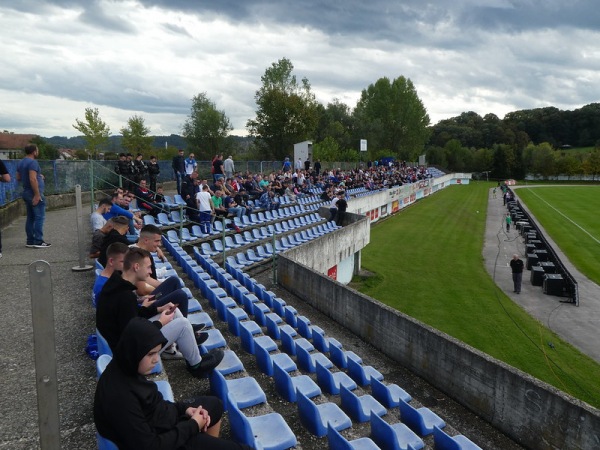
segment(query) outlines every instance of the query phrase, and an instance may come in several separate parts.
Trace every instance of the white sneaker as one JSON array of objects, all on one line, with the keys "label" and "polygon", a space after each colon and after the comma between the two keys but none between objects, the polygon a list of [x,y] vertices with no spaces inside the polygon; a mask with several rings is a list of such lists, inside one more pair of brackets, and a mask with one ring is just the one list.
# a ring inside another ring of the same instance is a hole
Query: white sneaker
[{"label": "white sneaker", "polygon": [[175,345],[171,345],[170,347],[164,350],[161,354],[161,358],[165,359],[166,360],[179,360],[184,359],[184,358],[181,352],[180,352],[176,349]]}]

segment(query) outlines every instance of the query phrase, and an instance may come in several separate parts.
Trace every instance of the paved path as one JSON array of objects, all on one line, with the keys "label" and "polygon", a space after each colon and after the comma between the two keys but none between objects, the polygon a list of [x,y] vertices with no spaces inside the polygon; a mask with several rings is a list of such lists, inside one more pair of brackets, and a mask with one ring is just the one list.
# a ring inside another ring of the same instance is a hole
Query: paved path
[{"label": "paved path", "polygon": [[[579,306],[561,302],[564,298],[544,294],[541,287],[531,285],[529,278],[531,272],[524,270],[521,295],[513,293],[511,270],[508,264],[514,253],[520,254],[525,263],[525,241],[513,227],[507,234],[504,227],[504,217],[507,211],[500,193],[495,200],[490,189],[483,254],[486,268],[499,287],[512,299],[546,326],[587,355],[600,363],[600,287],[586,277],[576,269],[539,223],[538,226],[561,260],[579,284]],[[529,210],[523,205],[524,209],[535,219]],[[513,190],[518,198],[518,189]]]}]

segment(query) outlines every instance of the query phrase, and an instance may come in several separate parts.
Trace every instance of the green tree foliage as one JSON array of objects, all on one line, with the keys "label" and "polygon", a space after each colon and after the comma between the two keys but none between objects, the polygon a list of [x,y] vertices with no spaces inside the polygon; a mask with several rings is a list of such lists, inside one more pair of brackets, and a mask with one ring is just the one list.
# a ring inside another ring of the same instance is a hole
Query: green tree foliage
[{"label": "green tree foliage", "polygon": [[283,58],[272,64],[261,78],[262,85],[255,95],[255,100],[257,105],[256,118],[248,120],[246,125],[250,135],[256,137],[255,146],[265,158],[282,159],[293,152],[293,144],[312,138],[316,129],[318,118],[318,106],[308,80],[304,77],[300,84],[293,73],[293,64],[287,58]]},{"label": "green tree foliage", "polygon": [[429,129],[430,119],[424,106],[417,94],[415,87],[410,79],[401,76],[391,81],[386,77],[381,78],[362,91],[361,96],[354,112],[358,132],[376,148],[385,148],[390,150],[393,156],[413,162],[422,151],[430,135]]},{"label": "green tree foliage", "polygon": [[44,160],[55,160],[59,158],[60,154],[57,148],[53,145],[47,142],[43,137],[35,136],[31,141],[31,143],[37,145],[40,152],[39,159]]},{"label": "green tree foliage", "polygon": [[358,144],[353,137],[353,125],[354,121],[351,110],[348,106],[337,99],[335,99],[325,107],[320,104],[317,106],[319,118],[315,137],[317,141],[322,141],[328,137],[332,138],[337,144],[340,149],[354,148]]},{"label": "green tree foliage", "polygon": [[154,137],[150,135],[150,128],[145,125],[144,117],[133,115],[128,120],[126,127],[121,128],[120,132],[123,136],[122,143],[123,148],[134,155],[141,152],[147,159],[150,155],[154,138]]},{"label": "green tree foliage", "polygon": [[110,133],[110,128],[100,117],[98,108],[85,108],[85,121],[77,119],[73,127],[84,135],[89,152],[90,151],[92,158],[97,158],[97,154],[102,145],[106,144],[108,141]]},{"label": "green tree foliage", "polygon": [[224,111],[218,110],[215,103],[208,98],[206,93],[203,92],[193,97],[190,115],[189,115],[182,128],[184,137],[193,151],[195,152],[198,159],[210,159],[216,154],[224,152],[226,139],[229,133],[233,129],[229,120]]}]

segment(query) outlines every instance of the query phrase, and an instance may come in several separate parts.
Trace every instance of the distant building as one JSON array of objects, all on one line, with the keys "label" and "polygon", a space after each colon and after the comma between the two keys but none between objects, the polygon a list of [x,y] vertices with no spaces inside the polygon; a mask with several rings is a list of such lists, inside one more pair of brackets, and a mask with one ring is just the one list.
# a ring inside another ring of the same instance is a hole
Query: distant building
[{"label": "distant building", "polygon": [[12,156],[17,159],[21,159],[24,155],[23,151],[24,147],[31,143],[32,140],[38,136],[34,134],[17,134],[6,132],[2,132],[0,135],[0,159],[8,159]]}]

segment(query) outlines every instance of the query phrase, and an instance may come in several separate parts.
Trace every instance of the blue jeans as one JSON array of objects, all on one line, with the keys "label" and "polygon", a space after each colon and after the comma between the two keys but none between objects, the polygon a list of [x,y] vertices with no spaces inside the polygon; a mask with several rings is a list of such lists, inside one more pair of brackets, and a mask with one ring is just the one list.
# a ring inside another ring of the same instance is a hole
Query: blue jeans
[{"label": "blue jeans", "polygon": [[27,216],[25,228],[27,239],[26,241],[27,245],[37,245],[44,242],[43,235],[43,227],[45,219],[45,202],[44,197],[34,206],[32,202],[34,196],[33,192],[25,191],[22,197],[26,205]]},{"label": "blue jeans", "polygon": [[181,285],[178,277],[172,276],[162,282],[152,293],[155,295],[159,293],[161,294],[160,298],[156,300],[155,305],[158,306],[162,306],[170,302],[176,305],[179,309],[184,317],[187,317],[188,313],[188,298],[186,293],[181,289]]},{"label": "blue jeans", "polygon": [[209,234],[211,233],[211,211],[199,211],[200,222],[200,226],[202,233]]}]

